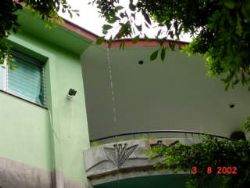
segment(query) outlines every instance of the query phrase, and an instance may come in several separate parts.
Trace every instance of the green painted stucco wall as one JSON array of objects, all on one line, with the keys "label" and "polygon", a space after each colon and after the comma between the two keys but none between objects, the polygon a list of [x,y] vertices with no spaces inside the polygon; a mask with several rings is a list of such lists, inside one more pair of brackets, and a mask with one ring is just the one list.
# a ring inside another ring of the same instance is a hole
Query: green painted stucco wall
[{"label": "green painted stucco wall", "polygon": [[[9,38],[10,41],[26,48],[26,53],[32,51],[42,56],[47,58],[45,66],[45,89],[47,104],[45,109],[0,91],[0,156],[9,159],[20,162],[33,167],[37,167],[43,170],[50,171],[56,170],[65,177],[71,180],[83,184],[87,182],[83,164],[83,151],[89,147],[89,141],[86,112],[84,98],[84,94],[81,67],[80,60],[80,56],[74,52],[70,52],[53,44],[39,38],[34,35],[22,31],[15,35],[11,35]],[[77,90],[77,94],[72,100],[68,100],[66,97],[70,88]]]},{"label": "green painted stucco wall", "polygon": [[47,110],[41,108],[14,97],[1,92],[0,93],[0,134],[0,156],[3,157],[27,163],[33,166],[50,170],[51,166],[49,158],[50,154],[49,127],[49,120]]}]

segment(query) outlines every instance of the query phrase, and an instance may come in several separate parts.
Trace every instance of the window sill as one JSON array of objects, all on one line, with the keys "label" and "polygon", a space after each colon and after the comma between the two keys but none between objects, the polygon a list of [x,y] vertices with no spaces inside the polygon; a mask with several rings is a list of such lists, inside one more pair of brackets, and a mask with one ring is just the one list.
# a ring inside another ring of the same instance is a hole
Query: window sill
[{"label": "window sill", "polygon": [[48,108],[42,105],[40,105],[36,103],[30,101],[21,97],[15,95],[2,90],[0,90],[0,92],[4,93],[10,96],[12,96],[16,98],[20,99],[24,101],[34,105],[44,109],[48,110]]}]

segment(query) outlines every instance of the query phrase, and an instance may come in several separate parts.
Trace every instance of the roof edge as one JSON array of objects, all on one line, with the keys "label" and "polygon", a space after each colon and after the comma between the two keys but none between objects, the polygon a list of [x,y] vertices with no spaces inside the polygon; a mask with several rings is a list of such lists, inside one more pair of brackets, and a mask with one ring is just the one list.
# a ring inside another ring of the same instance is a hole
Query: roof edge
[{"label": "roof edge", "polygon": [[[133,43],[133,39],[126,39],[114,40],[112,43],[111,48],[116,48],[120,47],[120,44],[124,42],[126,47],[133,47],[131,46],[140,47],[146,47],[144,46],[152,47],[159,46],[159,41],[160,40],[151,38],[149,39],[141,39],[135,43],[134,41]],[[70,21],[63,18],[64,22],[65,23],[61,24],[63,27],[71,31],[76,33],[85,38],[86,38],[91,41],[95,42],[96,40],[99,36],[75,24]],[[164,46],[168,46],[172,43],[173,44],[177,47],[182,47],[190,43],[188,42],[172,40],[166,40],[163,44]],[[109,41],[105,40],[105,44],[101,46],[105,47],[103,48],[108,48],[108,42]]]},{"label": "roof edge", "polygon": [[[142,39],[136,42],[135,42],[131,39],[123,39],[121,40],[116,40],[112,42],[111,47],[112,48],[119,48],[123,42],[124,44],[125,42],[125,46],[128,47],[153,47],[160,46],[160,40],[156,39]],[[169,45],[174,44],[175,47],[179,48],[184,47],[184,46],[189,44],[189,42],[178,41],[170,40],[165,40],[167,41],[163,42],[163,46],[166,47],[171,46]],[[109,46],[107,42],[103,45],[105,48],[109,48]]]},{"label": "roof edge", "polygon": [[95,41],[99,36],[79,26],[63,18],[62,18],[64,22],[65,23],[59,24],[62,26],[67,29],[80,35],[81,36],[86,38],[92,41]]}]

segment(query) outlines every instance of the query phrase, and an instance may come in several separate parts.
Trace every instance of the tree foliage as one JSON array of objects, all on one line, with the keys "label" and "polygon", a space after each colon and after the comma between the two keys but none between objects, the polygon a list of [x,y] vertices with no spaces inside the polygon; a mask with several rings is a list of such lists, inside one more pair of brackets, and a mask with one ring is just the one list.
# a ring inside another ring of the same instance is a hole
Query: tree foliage
[{"label": "tree foliage", "polygon": [[157,159],[156,168],[170,169],[176,172],[182,171],[189,172],[189,178],[186,184],[186,188],[214,187],[212,186],[227,188],[245,188],[249,187],[250,181],[250,139],[249,135],[250,131],[250,117],[248,116],[242,125],[243,131],[236,131],[231,134],[230,139],[224,139],[215,137],[210,135],[202,137],[200,142],[192,145],[187,145],[177,142],[168,146],[162,145],[157,146],[147,151],[148,154],[151,159]]},{"label": "tree foliage", "polygon": [[186,171],[191,173],[190,178],[186,183],[186,187],[191,188],[207,187],[211,187],[211,183],[217,183],[217,187],[234,188],[247,188],[250,183],[250,142],[246,140],[225,140],[227,139],[219,140],[214,137],[204,137],[201,142],[196,144],[190,145],[185,145],[178,143],[174,145],[168,146],[159,146],[155,147],[149,151],[149,154],[152,159],[158,159],[158,164],[157,162],[156,167],[160,168],[169,169],[176,171]]},{"label": "tree foliage", "polygon": [[61,8],[62,12],[66,12],[72,16],[72,13],[77,13],[77,10],[73,10],[70,5],[67,4],[66,0],[3,0],[1,1],[0,10],[0,63],[2,63],[6,57],[7,59],[10,54],[10,46],[7,44],[5,39],[9,36],[11,32],[17,32],[20,25],[18,23],[18,16],[17,11],[23,9],[23,7],[29,8],[34,11],[44,20],[60,19],[59,18],[57,14],[57,13]]},{"label": "tree foliage", "polygon": [[[194,1],[186,0],[178,0],[174,1],[170,0],[129,0],[129,10],[124,8],[119,4],[119,0],[92,0],[100,10],[101,15],[106,18],[107,23],[103,27],[103,33],[106,34],[114,32],[112,28],[115,24],[119,24],[119,30],[109,39],[113,40],[132,36],[138,34],[146,36],[142,28],[152,26],[154,22],[167,30],[163,31],[161,28],[155,37],[159,39],[160,49],[160,53],[155,52],[151,57],[151,61],[155,59],[161,54],[161,58],[165,59],[163,41],[168,40],[178,39],[182,33],[190,33],[194,40],[183,50],[189,54],[200,54],[206,58],[206,62],[209,74],[215,76],[220,77],[225,83],[226,89],[235,85],[240,82],[245,85],[250,89],[250,35],[250,0],[198,0]],[[146,19],[142,24],[137,22],[138,15],[142,15]]]}]

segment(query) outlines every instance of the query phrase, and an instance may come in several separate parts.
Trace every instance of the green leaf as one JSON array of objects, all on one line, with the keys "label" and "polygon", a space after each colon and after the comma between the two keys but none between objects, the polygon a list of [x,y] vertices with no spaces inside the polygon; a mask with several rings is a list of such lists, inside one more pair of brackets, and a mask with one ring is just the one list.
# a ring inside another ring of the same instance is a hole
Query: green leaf
[{"label": "green leaf", "polygon": [[137,37],[132,38],[132,42],[135,43],[137,43],[140,39],[139,35],[135,36]]},{"label": "green leaf", "polygon": [[112,17],[109,21],[109,23],[113,24],[114,23],[119,20],[120,20],[120,18],[116,16]]},{"label": "green leaf", "polygon": [[157,33],[156,38],[158,38],[161,33],[162,30],[160,29]]},{"label": "green leaf", "polygon": [[233,85],[235,85],[239,83],[239,79],[235,79],[232,84]]},{"label": "green leaf", "polygon": [[98,37],[96,40],[96,44],[99,45],[101,45],[104,41],[104,37]]},{"label": "green leaf", "polygon": [[121,41],[119,47],[120,49],[124,49],[125,47],[125,41]]},{"label": "green leaf", "polygon": [[237,21],[236,32],[240,37],[242,34],[243,29],[241,23],[241,19],[238,13],[237,16]]},{"label": "green leaf", "polygon": [[135,25],[139,32],[140,31],[141,33],[142,29],[142,25],[136,25],[135,23]]},{"label": "green leaf", "polygon": [[144,39],[145,41],[149,41],[150,40],[149,36],[147,36],[144,32]]},{"label": "green leaf", "polygon": [[136,10],[136,6],[134,5],[133,4],[133,0],[130,0],[129,6],[130,10],[135,11]]},{"label": "green leaf", "polygon": [[135,11],[136,10],[136,6],[131,3],[129,5],[130,10]]},{"label": "green leaf", "polygon": [[150,56],[150,60],[152,61],[156,59],[158,55],[159,50],[157,50],[153,52]]},{"label": "green leaf", "polygon": [[136,19],[136,15],[137,14],[133,13],[130,15],[134,18],[132,19]]},{"label": "green leaf", "polygon": [[121,19],[122,18],[126,17],[125,16],[125,15],[122,11],[120,14]]},{"label": "green leaf", "polygon": [[235,4],[236,5],[234,0],[226,0],[225,2],[224,0],[224,4],[228,9],[232,9],[235,8]]},{"label": "green leaf", "polygon": [[108,30],[112,28],[112,26],[107,24],[105,24],[102,26],[103,30]]},{"label": "green leaf", "polygon": [[175,49],[175,44],[173,42],[169,42],[169,48],[174,51]]},{"label": "green leaf", "polygon": [[163,47],[161,50],[161,60],[164,61],[166,53],[166,48]]},{"label": "green leaf", "polygon": [[113,40],[112,35],[107,42],[108,42],[108,48],[111,48]]},{"label": "green leaf", "polygon": [[143,9],[142,14],[144,17],[146,21],[149,25],[151,25],[151,21],[150,18],[147,13],[146,13]]},{"label": "green leaf", "polygon": [[131,34],[131,26],[129,22],[124,23],[126,24],[122,23],[120,23],[120,27],[121,26],[118,32],[115,36],[116,39],[120,39],[122,37],[126,36],[130,36]]},{"label": "green leaf", "polygon": [[225,86],[224,90],[225,89],[226,92],[229,88],[230,86],[230,83],[226,83]]},{"label": "green leaf", "polygon": [[117,11],[124,9],[124,7],[122,6],[116,6],[115,9]]}]

